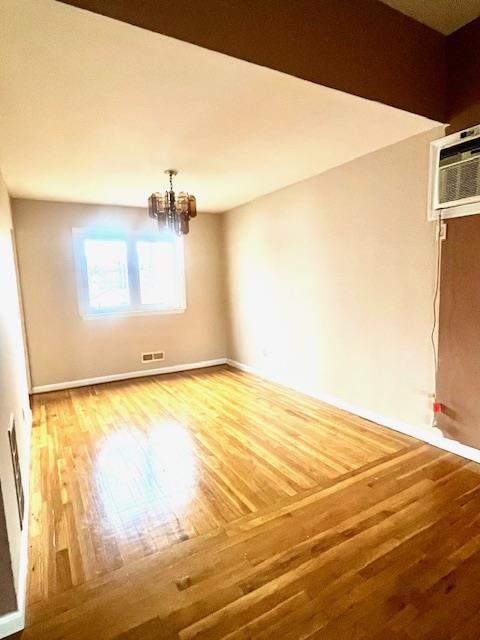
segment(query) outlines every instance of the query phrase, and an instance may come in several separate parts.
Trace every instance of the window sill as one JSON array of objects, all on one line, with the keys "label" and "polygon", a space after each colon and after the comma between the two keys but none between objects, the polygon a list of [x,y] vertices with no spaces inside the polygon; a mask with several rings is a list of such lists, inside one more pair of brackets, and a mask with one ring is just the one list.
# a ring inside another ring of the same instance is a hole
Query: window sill
[{"label": "window sill", "polygon": [[86,319],[119,318],[125,318],[140,317],[162,315],[175,315],[184,313],[187,308],[181,308],[177,309],[162,309],[143,311],[131,311],[109,312],[100,312],[96,313],[82,312],[80,313],[81,317]]}]

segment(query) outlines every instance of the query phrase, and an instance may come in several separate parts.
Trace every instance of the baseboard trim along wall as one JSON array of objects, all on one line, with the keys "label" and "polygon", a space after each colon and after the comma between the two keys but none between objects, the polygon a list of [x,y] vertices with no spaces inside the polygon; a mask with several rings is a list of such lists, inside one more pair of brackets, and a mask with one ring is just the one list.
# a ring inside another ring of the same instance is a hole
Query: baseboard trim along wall
[{"label": "baseboard trim along wall", "polygon": [[[21,534],[20,563],[17,590],[17,610],[0,617],[0,638],[5,638],[22,630],[25,625],[25,617],[26,595],[28,567],[28,542],[29,520],[29,493],[30,471],[30,461],[28,456],[26,467],[22,472],[23,478],[25,499],[23,528]],[[25,411],[25,451],[30,452],[31,435],[32,425],[32,413],[29,411]]]},{"label": "baseboard trim along wall", "polygon": [[133,371],[103,376],[68,381],[50,384],[34,386],[32,388],[32,393],[41,393],[72,388],[123,380],[148,376],[179,372],[225,364],[227,361],[226,357],[217,359],[169,366],[139,371]]},{"label": "baseboard trim along wall", "polygon": [[268,372],[263,371],[231,359],[226,359],[227,364],[235,368],[287,387],[315,398],[321,401],[380,425],[413,437],[444,450],[456,454],[472,461],[480,463],[480,450],[460,443],[454,440],[445,437],[439,429],[435,428],[430,429],[413,426],[362,408],[335,397],[290,384]]},{"label": "baseboard trim along wall", "polygon": [[24,629],[25,623],[25,610],[23,609],[22,611],[18,610],[4,615],[0,617],[0,638],[9,638],[7,637],[14,634]]}]

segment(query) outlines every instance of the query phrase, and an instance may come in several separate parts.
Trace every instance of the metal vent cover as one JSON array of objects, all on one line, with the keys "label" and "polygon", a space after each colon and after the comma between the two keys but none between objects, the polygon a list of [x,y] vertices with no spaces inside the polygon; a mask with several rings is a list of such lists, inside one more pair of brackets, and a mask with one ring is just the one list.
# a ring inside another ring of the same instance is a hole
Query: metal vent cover
[{"label": "metal vent cover", "polygon": [[468,198],[480,196],[480,157],[476,157],[469,160],[442,167],[439,170],[439,203],[443,204]]},{"label": "metal vent cover", "polygon": [[141,353],[141,362],[144,363],[149,363],[155,361],[163,361],[165,358],[165,352],[163,351],[155,351],[153,352],[147,352]]}]

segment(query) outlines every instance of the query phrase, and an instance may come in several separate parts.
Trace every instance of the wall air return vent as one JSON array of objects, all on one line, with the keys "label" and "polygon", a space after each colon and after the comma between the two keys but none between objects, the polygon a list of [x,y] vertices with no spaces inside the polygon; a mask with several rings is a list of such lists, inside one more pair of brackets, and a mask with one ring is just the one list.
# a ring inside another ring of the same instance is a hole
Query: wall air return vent
[{"label": "wall air return vent", "polygon": [[141,354],[141,361],[144,365],[149,363],[163,361],[165,358],[165,352],[163,351],[154,351],[152,352],[146,352]]},{"label": "wall air return vent", "polygon": [[15,422],[13,415],[10,418],[10,427],[8,430],[8,437],[9,441],[13,472],[17,500],[17,504],[20,523],[20,528],[23,529],[24,514],[25,508],[25,501],[19,456]]}]

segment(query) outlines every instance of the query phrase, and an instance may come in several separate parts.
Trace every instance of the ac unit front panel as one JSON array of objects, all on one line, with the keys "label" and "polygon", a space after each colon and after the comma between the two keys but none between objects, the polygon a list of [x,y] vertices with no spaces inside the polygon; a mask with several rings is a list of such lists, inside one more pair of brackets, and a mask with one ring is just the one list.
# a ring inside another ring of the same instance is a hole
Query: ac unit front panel
[{"label": "ac unit front panel", "polygon": [[440,214],[443,219],[471,215],[480,214],[480,127],[468,132],[474,131],[475,135],[465,137],[461,134],[455,134],[433,142],[430,157],[430,180],[428,220],[437,220]]}]

